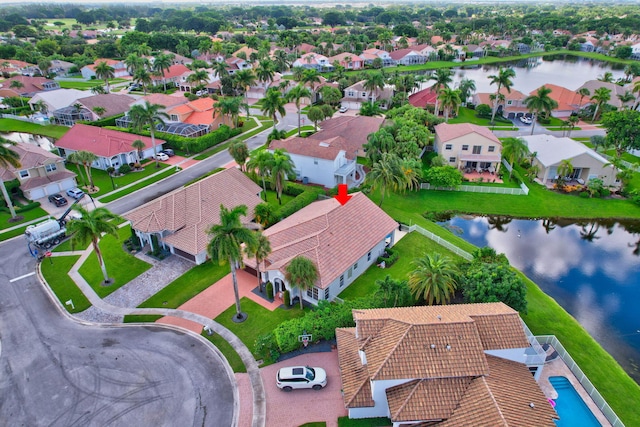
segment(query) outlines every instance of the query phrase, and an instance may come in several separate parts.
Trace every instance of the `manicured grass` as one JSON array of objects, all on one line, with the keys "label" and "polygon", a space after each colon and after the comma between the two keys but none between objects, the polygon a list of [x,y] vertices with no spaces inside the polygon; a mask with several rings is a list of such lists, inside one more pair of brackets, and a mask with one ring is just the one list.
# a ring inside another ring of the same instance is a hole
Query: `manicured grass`
[{"label": "manicured grass", "polygon": [[[308,136],[314,133],[316,128],[312,125],[308,125],[306,126],[301,126],[300,130],[302,138],[303,137]],[[289,136],[297,135],[298,131],[297,126],[296,128],[291,130],[286,133],[286,137],[291,137]]]},{"label": "manicured grass", "polygon": [[390,267],[383,269],[374,264],[343,291],[339,294],[340,298],[347,299],[353,299],[373,294],[377,289],[376,280],[382,280],[388,275],[395,279],[402,280],[407,280],[409,274],[413,269],[413,259],[429,254],[437,253],[448,256],[456,261],[460,261],[462,259],[437,243],[415,232],[408,234],[395,244],[393,248],[399,255],[398,261]]},{"label": "manicured grass", "polygon": [[214,334],[210,336],[203,332],[202,336],[208,340],[217,347],[227,360],[232,369],[234,373],[246,373],[246,368],[240,357],[230,344],[220,336],[214,333]]},{"label": "manicured grass", "polygon": [[517,130],[517,128],[513,126],[512,122],[503,118],[496,116],[495,123],[491,123],[489,118],[480,118],[476,116],[476,111],[465,107],[461,107],[458,112],[458,116],[454,118],[450,118],[448,122],[449,124],[470,123],[482,126],[498,128],[501,130]]},{"label": "manicured grass", "polygon": [[152,184],[168,177],[180,171],[182,169],[175,170],[177,169],[173,167],[163,169],[161,174],[150,177],[146,179],[142,180],[136,184],[101,197],[100,196],[99,200],[104,203],[108,203]]},{"label": "manicured grass", "polygon": [[243,133],[235,137],[215,146],[194,157],[195,160],[203,160],[217,153],[228,149],[232,142],[243,141],[261,132],[273,124],[269,121],[269,125],[262,123],[259,127],[255,120],[246,120],[244,125],[241,128]]},{"label": "manicured grass", "polygon": [[71,239],[68,239],[61,243],[52,250],[52,252],[64,252],[76,250],[83,250],[83,248],[77,248],[73,249],[71,246]]},{"label": "manicured grass", "polygon": [[235,314],[235,304],[230,307],[214,319],[214,320],[227,328],[232,332],[253,352],[255,342],[258,337],[271,331],[277,327],[280,323],[293,318],[301,317],[303,313],[297,304],[288,309],[277,309],[274,311],[270,311],[244,296],[241,300],[241,305],[242,311],[248,314],[248,319],[241,323],[237,323],[233,322],[232,318]]},{"label": "manicured grass", "polygon": [[[91,173],[93,179],[94,185],[101,189],[97,192],[91,195],[96,198],[111,192],[117,189],[141,180],[151,175],[171,166],[160,161],[160,167],[156,169],[154,160],[145,164],[142,171],[133,171],[121,176],[113,177],[113,186],[111,179],[106,171],[100,169],[92,168]],[[82,183],[88,182],[84,167],[71,163],[67,163],[66,168],[78,175],[78,181]]]},{"label": "manicured grass", "polygon": [[51,137],[57,139],[61,138],[70,129],[69,127],[54,125],[44,125],[13,119],[2,118],[0,121],[0,132],[21,132]]},{"label": "manicured grass", "polygon": [[[42,261],[41,266],[42,273],[47,282],[54,292],[59,300],[68,312],[73,313],[77,313],[85,310],[92,305],[68,274],[72,267],[81,256],[65,256],[63,257],[50,257]],[[65,303],[70,300],[73,302],[75,309]]]},{"label": "manicured grass", "polygon": [[[277,196],[276,192],[268,189],[266,192],[267,199],[267,203],[272,206],[276,211],[288,203],[296,197],[289,195],[283,193],[281,197],[282,204],[278,204]],[[269,186],[269,182],[267,182],[267,188],[271,188]],[[264,196],[262,198],[264,201]]]},{"label": "manicured grass", "polygon": [[[23,212],[17,213],[17,217],[23,217],[19,221],[13,222],[10,221],[12,215],[8,212],[0,211],[0,230],[3,230],[9,228],[40,218],[44,218],[48,216],[48,213],[43,209],[39,207]],[[0,194],[0,201],[2,196]]]},{"label": "manicured grass", "polygon": [[0,241],[4,241],[12,238],[18,236],[23,235],[26,229],[26,226],[17,229],[1,233],[0,236]]},{"label": "manicured grass", "polygon": [[298,427],[326,427],[326,422],[313,422],[309,423],[306,423]]},{"label": "manicured grass", "polygon": [[[230,272],[228,264],[222,265],[212,262],[208,262],[194,267],[169,284],[159,292],[138,306],[140,308],[177,308],[219,280]],[[124,322],[143,322],[154,321],[162,316],[146,316],[132,315],[125,317]]]},{"label": "manicured grass", "polygon": [[119,229],[118,233],[120,237],[118,240],[111,236],[107,236],[101,239],[100,246],[109,277],[115,280],[110,286],[100,286],[104,278],[94,251],[82,266],[79,271],[82,276],[102,299],[147,270],[153,266],[125,252],[122,247],[124,240],[128,239],[131,235],[131,230],[130,226],[126,226]]},{"label": "manicured grass", "polygon": [[[71,89],[88,90],[92,89],[93,87],[100,86],[104,86],[104,81],[96,79],[87,81],[83,80],[73,81],[59,81],[61,88]],[[117,79],[109,79],[110,86],[116,83],[121,83],[127,80],[115,78]]]},{"label": "manicured grass", "polygon": [[338,427],[373,427],[390,426],[393,424],[389,418],[376,418],[354,419],[350,419],[347,417],[339,417],[338,420]]}]

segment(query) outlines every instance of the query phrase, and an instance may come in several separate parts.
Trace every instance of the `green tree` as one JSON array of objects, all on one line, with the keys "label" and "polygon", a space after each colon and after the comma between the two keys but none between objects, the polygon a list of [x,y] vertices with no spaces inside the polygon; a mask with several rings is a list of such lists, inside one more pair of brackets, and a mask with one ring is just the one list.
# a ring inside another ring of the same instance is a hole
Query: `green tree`
[{"label": "green tree", "polygon": [[399,307],[412,306],[414,301],[406,281],[402,281],[391,278],[388,274],[383,280],[378,279],[375,283],[377,287],[374,295],[376,299],[380,301],[382,307]]},{"label": "green tree", "polygon": [[445,165],[446,166],[432,167],[425,172],[425,178],[432,186],[436,187],[457,188],[462,182],[462,172],[453,166]]},{"label": "green tree", "polygon": [[243,93],[246,99],[248,88],[256,84],[256,76],[251,69],[244,69],[239,71],[238,71],[233,75],[233,79],[235,87],[241,90],[241,93]]},{"label": "green tree", "polygon": [[253,231],[242,224],[241,217],[247,215],[247,205],[239,205],[229,210],[220,204],[220,223],[212,225],[207,232],[211,238],[207,248],[208,254],[212,260],[217,260],[220,265],[228,262],[230,266],[234,291],[236,310],[235,318],[239,321],[246,321],[246,316],[241,310],[240,299],[239,295],[236,270],[242,264],[242,252],[241,245],[244,244],[248,247],[255,247],[255,241],[256,237]]},{"label": "green tree", "polygon": [[581,110],[583,106],[583,100],[585,97],[589,97],[591,94],[589,89],[585,87],[583,87],[577,90],[577,94],[579,94],[580,95],[579,110]]},{"label": "green tree", "polygon": [[17,89],[16,91],[20,100],[22,106],[24,106],[24,101],[22,96],[18,89],[20,89],[24,88],[24,84],[19,80],[14,80],[10,82],[9,88],[13,89]]},{"label": "green tree", "polygon": [[303,295],[306,290],[312,287],[318,278],[318,271],[316,265],[310,259],[300,255],[298,255],[291,260],[289,264],[285,268],[285,278],[290,285],[298,289],[300,294],[299,299],[301,311],[303,308]]},{"label": "green tree", "polygon": [[152,80],[151,75],[147,69],[142,68],[135,71],[133,79],[137,84],[142,85],[145,97],[147,94],[147,90],[148,86],[152,84]]},{"label": "green tree", "polygon": [[524,282],[520,276],[507,264],[473,262],[466,270],[461,279],[461,283],[464,297],[466,302],[473,303],[498,302],[500,301],[508,305],[515,310],[526,313],[527,309],[526,292],[526,287]]},{"label": "green tree", "polygon": [[553,110],[558,107],[558,103],[548,95],[553,91],[545,86],[543,86],[538,89],[535,95],[531,95],[525,98],[523,102],[527,107],[529,111],[533,114],[531,132],[533,134],[536,122],[539,115],[543,114],[548,118]]},{"label": "green tree", "polygon": [[208,81],[208,75],[207,71],[203,70],[198,70],[190,74],[187,78],[187,82],[191,83],[195,83],[196,89],[201,89]]},{"label": "green tree", "polygon": [[458,88],[460,91],[460,96],[462,103],[462,105],[466,105],[469,98],[476,90],[475,80],[464,78],[460,82]]},{"label": "green tree", "polygon": [[[446,87],[449,87],[453,80],[453,73],[450,69],[442,68],[435,71],[429,78],[429,80],[433,80],[435,83],[431,86],[431,90],[439,94],[441,90]],[[435,113],[436,117],[439,113],[439,100],[436,98]]]},{"label": "green tree", "polygon": [[133,105],[129,112],[132,127],[136,129],[141,130],[148,125],[154,153],[154,157],[156,164],[156,168],[159,168],[159,160],[157,157],[157,152],[155,136],[155,128],[156,124],[165,124],[164,120],[168,120],[169,116],[161,110],[164,106],[157,104],[152,104],[146,100],[144,105]]},{"label": "green tree", "polygon": [[317,132],[318,128],[317,126],[318,122],[319,122],[325,119],[325,114],[320,106],[314,106],[308,109],[307,115],[308,119],[312,121],[314,124],[315,131]]},{"label": "green tree", "polygon": [[265,201],[267,201],[266,179],[269,175],[273,166],[274,158],[272,153],[266,150],[259,150],[252,153],[250,158],[247,164],[247,169],[253,172],[257,171],[258,175],[262,179],[262,184]]},{"label": "green tree", "polygon": [[273,161],[271,165],[270,173],[272,181],[272,186],[276,191],[278,201],[281,206],[282,203],[281,197],[284,189],[285,181],[287,177],[294,174],[294,164],[289,155],[284,149],[276,149],[273,153]]},{"label": "green tree", "polygon": [[67,159],[73,163],[80,164],[84,167],[85,173],[89,181],[90,188],[92,191],[96,189],[93,181],[92,171],[91,164],[99,158],[94,153],[87,151],[83,150],[79,150],[70,154]]},{"label": "green tree", "polygon": [[278,221],[275,209],[271,204],[265,203],[259,203],[254,209],[254,213],[255,221],[263,227],[267,227]]},{"label": "green tree", "polygon": [[515,165],[521,162],[529,153],[528,146],[522,138],[510,137],[502,139],[502,157],[506,159],[510,164],[512,168],[510,172],[509,177],[511,178],[513,169]]},{"label": "green tree", "polygon": [[132,148],[134,148],[137,150],[138,158],[139,161],[143,159],[143,151],[146,147],[146,145],[141,139],[137,139],[132,142]]},{"label": "green tree", "polygon": [[461,102],[460,96],[460,92],[458,89],[454,89],[447,87],[440,89],[437,100],[441,103],[444,113],[445,122],[448,122],[449,116],[452,111],[455,110],[457,111]]},{"label": "green tree", "polygon": [[272,117],[273,123],[273,129],[276,130],[277,118],[277,113],[282,117],[286,116],[286,111],[284,107],[286,101],[282,94],[278,89],[274,88],[269,88],[266,93],[264,98],[262,102],[261,110],[266,116]]},{"label": "green tree", "polygon": [[402,160],[396,155],[392,153],[383,153],[378,161],[374,163],[371,169],[367,174],[365,178],[365,182],[370,185],[372,190],[380,189],[381,198],[379,206],[382,205],[385,195],[389,192],[403,192],[408,186],[403,169]]},{"label": "green tree", "polygon": [[[497,75],[491,75],[488,77],[491,85],[496,85],[497,89],[495,93],[496,99],[501,95],[501,89],[505,88],[509,94],[514,83],[512,80],[516,75],[515,71],[511,68],[500,68]],[[497,111],[497,103],[492,112],[491,121],[493,124]]]},{"label": "green tree", "polygon": [[72,206],[79,214],[80,218],[74,218],[66,224],[67,232],[71,236],[71,246],[74,248],[79,245],[84,248],[90,242],[92,245],[104,277],[104,284],[110,284],[114,281],[108,277],[106,267],[101,250],[99,246],[99,240],[103,234],[111,235],[117,239],[119,237],[117,224],[115,221],[120,217],[103,207],[99,207],[91,211],[79,204]]},{"label": "green tree", "polygon": [[458,282],[459,269],[451,259],[451,258],[436,253],[432,254],[428,254],[420,258],[414,259],[413,264],[415,268],[409,275],[408,285],[413,296],[417,299],[423,299],[428,305],[448,303],[455,292]]},{"label": "green tree", "polygon": [[301,118],[301,100],[305,98],[311,100],[312,95],[310,90],[306,87],[300,84],[298,84],[289,91],[286,97],[287,101],[293,101],[295,105],[297,110],[298,124],[298,136],[300,136]]},{"label": "green tree", "polygon": [[254,231],[254,238],[250,245],[245,245],[245,253],[249,256],[254,257],[256,262],[256,274],[260,292],[263,292],[260,270],[260,265],[268,256],[272,251],[269,239],[261,231]]},{"label": "green tree", "polygon": [[383,76],[382,72],[376,71],[365,74],[363,88],[369,92],[370,101],[372,107],[377,97],[377,91],[383,89],[385,85],[385,80]]},{"label": "green tree", "polygon": [[236,162],[240,167],[242,171],[245,171],[245,164],[250,155],[250,152],[245,141],[239,140],[234,142],[229,146],[228,150],[231,155]]},{"label": "green tree", "polygon": [[109,79],[113,79],[115,75],[115,71],[113,67],[109,66],[106,62],[102,61],[97,64],[94,71],[97,78],[101,80],[104,80],[106,88],[107,93],[110,93]]},{"label": "green tree", "polygon": [[565,159],[560,162],[557,168],[558,183],[557,181],[558,186],[563,187],[565,182],[564,178],[569,176],[573,174],[574,168],[570,159]]},{"label": "green tree", "polygon": [[264,88],[267,89],[269,84],[273,81],[273,77],[275,76],[276,68],[275,63],[271,60],[262,60],[258,65],[255,72],[256,76],[259,81],[264,83]]},{"label": "green tree", "polygon": [[159,54],[155,56],[153,64],[153,70],[156,76],[161,77],[163,82],[164,89],[165,93],[167,89],[166,84],[166,79],[164,75],[171,67],[173,63],[173,55],[167,54]]},{"label": "green tree", "polygon": [[[17,169],[21,166],[19,154],[10,148],[11,146],[15,146],[16,143],[7,139],[0,137],[0,167],[7,169],[10,167]],[[16,212],[13,203],[10,198],[1,175],[0,177],[0,189],[7,206],[9,209],[12,218],[16,218]]]},{"label": "green tree", "polygon": [[604,114],[601,122],[603,126],[607,131],[605,139],[608,145],[615,147],[617,158],[621,157],[626,151],[634,149],[640,149],[640,111],[634,110],[613,111]]},{"label": "green tree", "polygon": [[594,94],[590,99],[595,102],[595,107],[594,114],[591,121],[595,121],[598,114],[603,105],[607,103],[611,98],[611,90],[605,87],[601,87],[594,90]]}]

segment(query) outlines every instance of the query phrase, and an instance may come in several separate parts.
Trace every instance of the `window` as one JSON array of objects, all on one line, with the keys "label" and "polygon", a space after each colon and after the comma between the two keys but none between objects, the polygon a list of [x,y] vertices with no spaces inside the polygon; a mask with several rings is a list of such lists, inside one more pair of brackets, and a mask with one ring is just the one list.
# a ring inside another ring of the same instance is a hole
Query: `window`
[{"label": "window", "polygon": [[318,289],[317,287],[313,287],[308,289],[307,290],[307,296],[315,300],[318,300]]},{"label": "window", "polygon": [[473,154],[481,154],[482,146],[473,146]]},{"label": "window", "polygon": [[449,160],[450,163],[455,163],[456,161],[456,157],[450,157]]},{"label": "window", "polygon": [[509,100],[508,102],[507,100],[507,105],[512,105],[513,101]]},{"label": "window", "polygon": [[488,152],[495,152],[495,146],[489,146],[488,148]]},{"label": "window", "polygon": [[368,252],[367,257],[367,261],[371,261],[371,252]]},{"label": "window", "polygon": [[365,97],[367,96],[367,93],[366,92],[362,92],[362,95],[360,96]]},{"label": "window", "polygon": [[462,145],[462,151],[468,151],[469,147],[469,145]]},{"label": "window", "polygon": [[178,115],[174,114],[171,114],[170,117],[171,121],[179,121],[179,119]]},{"label": "window", "polygon": [[30,176],[28,170],[22,170],[18,172],[20,173],[19,174],[20,178],[28,178]]},{"label": "window", "polygon": [[318,159],[316,158],[314,158],[314,165],[318,165]]},{"label": "window", "polygon": [[347,93],[347,97],[355,97],[355,92],[351,91],[348,91]]},{"label": "window", "polygon": [[330,298],[330,289],[328,286],[324,291],[324,298],[325,300],[329,300]]},{"label": "window", "polygon": [[354,266],[353,267],[354,270],[357,270],[358,268],[358,262],[355,262]]},{"label": "window", "polygon": [[344,275],[341,275],[340,278],[340,287],[343,287],[344,285]]},{"label": "window", "polygon": [[56,164],[52,163],[53,164],[49,164],[45,165],[45,170],[48,172],[53,172],[57,170],[57,168]]},{"label": "window", "polygon": [[445,150],[452,150],[452,144],[446,144],[445,146]]},{"label": "window", "polygon": [[352,276],[353,269],[350,267],[348,270],[347,274],[348,278],[351,278]]}]

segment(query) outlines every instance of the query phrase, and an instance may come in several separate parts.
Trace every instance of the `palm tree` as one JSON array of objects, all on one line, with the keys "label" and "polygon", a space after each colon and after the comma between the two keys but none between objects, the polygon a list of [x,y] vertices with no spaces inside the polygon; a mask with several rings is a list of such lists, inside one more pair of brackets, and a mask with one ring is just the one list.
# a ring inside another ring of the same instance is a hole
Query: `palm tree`
[{"label": "palm tree", "polygon": [[576,126],[580,119],[579,116],[575,115],[571,115],[568,119],[568,126],[569,128],[567,133],[567,137],[570,137],[572,131]]},{"label": "palm tree", "polygon": [[272,182],[272,186],[276,191],[278,201],[281,206],[282,203],[281,197],[284,188],[285,180],[287,177],[294,174],[294,164],[289,155],[284,149],[275,149],[273,155],[273,160],[270,171]]},{"label": "palm tree", "polygon": [[290,68],[291,64],[288,59],[286,51],[282,50],[279,50],[275,51],[274,56],[275,66],[277,70],[278,71],[282,73],[286,71]]},{"label": "palm tree", "polygon": [[235,298],[236,312],[236,320],[241,321],[246,320],[246,316],[241,310],[238,288],[236,270],[242,261],[242,251],[241,246],[243,243],[247,246],[255,246],[254,242],[256,237],[252,231],[241,223],[240,216],[247,216],[247,205],[241,205],[237,206],[229,210],[220,204],[220,223],[212,225],[207,232],[211,237],[207,249],[209,256],[212,260],[217,259],[220,265],[229,262],[231,270]]},{"label": "palm tree", "polygon": [[200,89],[200,86],[202,86],[208,82],[208,77],[209,79],[208,73],[204,70],[198,70],[188,76],[187,78],[187,82],[191,83],[195,83],[197,89]]},{"label": "palm tree", "polygon": [[409,288],[413,296],[417,299],[422,298],[428,305],[439,304],[445,304],[449,302],[457,287],[457,277],[459,270],[452,260],[448,257],[436,253],[426,255],[420,258],[414,259],[413,263],[416,268],[410,273],[408,282]]},{"label": "palm tree", "polygon": [[302,74],[301,79],[301,83],[309,86],[311,90],[312,94],[311,102],[314,103],[316,100],[316,94],[315,90],[316,84],[319,84],[321,82],[320,75],[316,69],[305,69]]},{"label": "palm tree", "polygon": [[275,74],[275,70],[276,66],[274,62],[270,60],[261,60],[256,70],[256,76],[259,81],[264,83],[265,91],[271,82]]},{"label": "palm tree", "polygon": [[164,76],[165,72],[169,70],[172,65],[173,60],[172,55],[164,54],[158,54],[155,58],[153,64],[153,71],[157,76],[162,77],[164,89],[166,93],[166,80]]},{"label": "palm tree", "polygon": [[272,251],[269,239],[263,233],[259,231],[255,231],[254,234],[255,238],[251,245],[246,245],[245,249],[245,253],[250,256],[254,257],[256,261],[256,274],[258,282],[260,292],[263,292],[262,283],[260,272],[260,265],[268,256]]},{"label": "palm tree", "polygon": [[373,105],[377,96],[378,89],[384,89],[385,84],[385,80],[382,73],[378,71],[374,72],[371,72],[366,75],[364,79],[363,88],[368,91],[369,91],[370,95],[371,105]]},{"label": "palm tree", "polygon": [[277,114],[280,114],[282,118],[286,115],[286,111],[284,107],[286,101],[282,94],[278,89],[274,88],[269,88],[266,93],[261,106],[261,110],[266,116],[272,117],[273,123],[273,129],[276,130],[277,118]]},{"label": "palm tree", "polygon": [[137,139],[132,142],[132,148],[136,148],[138,155],[138,161],[142,160],[143,156],[143,151],[146,147],[145,143],[141,140]]},{"label": "palm tree", "polygon": [[631,92],[636,94],[636,100],[633,107],[634,110],[637,109],[637,108],[640,103],[640,79],[634,82]]},{"label": "palm tree", "polygon": [[[510,80],[516,76],[515,71],[511,68],[500,68],[497,75],[490,75],[489,77],[491,85],[497,85],[496,96],[497,96],[501,93],[501,89],[505,88],[509,94],[514,81]],[[494,121],[497,110],[497,104],[492,113],[491,122]]]},{"label": "palm tree", "polygon": [[[17,145],[16,143],[7,139],[0,137],[0,167],[7,169],[10,167],[17,168],[21,167],[20,158],[19,154],[9,147]],[[0,189],[7,206],[9,209],[12,218],[16,218],[17,215],[14,207],[1,176],[0,177]]]},{"label": "palm tree", "polygon": [[552,111],[553,110],[558,107],[558,103],[548,95],[553,91],[545,86],[543,86],[538,89],[535,95],[531,95],[525,98],[523,102],[527,107],[529,111],[533,114],[531,134],[533,134],[537,118],[542,113],[544,113],[546,117],[550,116]]},{"label": "palm tree", "polygon": [[584,98],[590,96],[591,94],[589,89],[585,87],[581,87],[577,92],[580,96],[579,110],[581,110],[583,105],[582,103]]},{"label": "palm tree", "polygon": [[[17,80],[12,80],[9,87],[12,89],[19,89],[24,88],[24,84],[21,81]],[[20,99],[22,106],[24,106],[24,101],[22,95],[16,90]]]},{"label": "palm tree", "polygon": [[104,86],[100,85],[96,85],[91,88],[91,92],[96,95],[101,94],[106,94],[107,92]]},{"label": "palm tree", "polygon": [[246,161],[250,154],[250,152],[245,141],[239,140],[234,142],[229,146],[228,150],[231,155],[236,162],[240,167],[241,171],[245,171],[245,165]]},{"label": "palm tree", "polygon": [[607,103],[611,98],[611,89],[605,88],[606,87],[601,87],[594,90],[594,94],[591,98],[592,101],[595,101],[596,105],[592,119],[592,123],[595,121],[599,111],[603,105]]},{"label": "palm tree", "polygon": [[142,85],[145,97],[147,94],[147,87],[152,84],[152,80],[151,75],[147,69],[143,68],[137,70],[133,76],[133,80],[138,84]]},{"label": "palm tree", "polygon": [[90,211],[79,204],[72,206],[79,214],[80,218],[75,218],[69,221],[66,226],[68,234],[72,235],[71,240],[72,249],[79,245],[85,248],[89,241],[92,245],[104,277],[104,284],[110,284],[114,281],[108,277],[106,267],[99,244],[99,240],[103,234],[111,235],[117,239],[119,237],[117,224],[114,220],[119,219],[118,215],[114,214],[104,207],[99,207]]},{"label": "palm tree", "polygon": [[525,158],[529,152],[528,146],[522,138],[509,137],[502,139],[502,156],[510,162],[512,168],[510,172],[509,177],[512,175],[513,167]]},{"label": "palm tree", "polygon": [[157,151],[155,139],[155,128],[156,124],[165,124],[164,120],[170,117],[164,112],[160,111],[164,106],[157,104],[151,104],[146,100],[144,105],[136,105],[132,106],[129,112],[129,116],[131,120],[131,124],[133,128],[140,130],[146,126],[149,126],[150,137],[151,137],[154,154],[154,158],[156,162],[156,168],[159,168],[159,160],[157,157]]},{"label": "palm tree", "polygon": [[285,278],[292,287],[298,288],[299,292],[299,300],[301,311],[303,308],[303,292],[312,287],[318,278],[318,271],[316,265],[310,259],[300,255],[298,255],[291,260],[289,264],[285,268]]},{"label": "palm tree", "polygon": [[303,83],[303,78],[306,70],[304,67],[298,66],[297,67],[293,67],[292,72],[292,76],[294,81],[298,82]]},{"label": "palm tree", "polygon": [[460,97],[463,105],[465,105],[470,96],[476,91],[475,81],[467,78],[463,78],[459,83],[458,88],[461,93]]},{"label": "palm tree", "polygon": [[570,159],[565,159],[560,162],[557,168],[557,174],[560,187],[563,186],[565,181],[564,178],[570,176],[573,172],[574,168]]},{"label": "palm tree", "polygon": [[372,190],[380,189],[381,197],[379,207],[383,204],[384,197],[389,191],[393,192],[405,189],[407,185],[402,167],[402,160],[396,155],[392,153],[382,153],[381,157],[378,161],[374,163],[371,169],[366,175],[365,180],[370,185]]},{"label": "palm tree", "polygon": [[248,88],[254,85],[256,81],[256,77],[251,69],[244,69],[235,73],[233,77],[234,82],[237,88],[240,88],[245,97],[247,97]]},{"label": "palm tree", "polygon": [[[429,80],[433,80],[435,83],[431,87],[432,91],[438,93],[445,87],[449,87],[453,80],[453,74],[451,70],[443,68],[436,70],[436,72],[429,77]],[[435,114],[438,115],[439,109],[438,99],[436,99]]]},{"label": "palm tree", "polygon": [[247,169],[253,171],[257,171],[258,175],[262,180],[264,197],[267,202],[266,178],[269,174],[272,168],[274,159],[272,153],[266,150],[261,150],[253,153],[249,160],[247,164]]},{"label": "palm tree", "polygon": [[133,76],[139,70],[145,67],[145,58],[141,57],[138,53],[131,53],[125,58],[124,62],[127,67],[129,74]]},{"label": "palm tree", "polygon": [[614,81],[613,75],[612,72],[608,71],[602,75],[597,78],[598,81],[609,83],[613,83]]},{"label": "palm tree", "polygon": [[227,68],[227,63],[223,61],[217,61],[212,64],[212,68],[218,79],[220,79],[225,76],[229,75]]},{"label": "palm tree", "polygon": [[109,79],[114,78],[115,74],[114,68],[110,66],[104,61],[97,63],[94,71],[97,78],[101,80],[104,80],[106,88],[108,94],[110,90],[109,83]]},{"label": "palm tree", "polygon": [[312,95],[310,90],[306,87],[300,84],[292,88],[286,96],[287,101],[293,101],[297,109],[298,123],[298,136],[300,136],[301,120],[301,101],[304,97],[310,100]]},{"label": "palm tree", "polygon": [[627,90],[624,94],[618,95],[617,96],[621,103],[622,103],[621,110],[625,110],[631,107],[627,104],[635,100],[635,97],[631,91]]},{"label": "palm tree", "polygon": [[445,122],[448,122],[449,116],[454,109],[457,110],[461,102],[460,90],[447,87],[443,87],[439,93],[437,100],[441,102],[442,107],[444,111]]},{"label": "palm tree", "polygon": [[98,158],[94,153],[87,151],[83,150],[79,150],[70,154],[68,157],[69,161],[74,163],[83,165],[87,178],[89,181],[90,189],[93,191],[95,188],[92,176],[91,166]]}]

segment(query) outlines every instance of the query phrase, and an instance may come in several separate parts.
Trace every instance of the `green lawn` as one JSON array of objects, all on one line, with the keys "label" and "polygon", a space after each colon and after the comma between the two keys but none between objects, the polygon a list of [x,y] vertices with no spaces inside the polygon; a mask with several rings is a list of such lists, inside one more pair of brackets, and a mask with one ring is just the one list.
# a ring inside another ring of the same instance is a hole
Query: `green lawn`
[{"label": "green lawn", "polygon": [[[0,211],[0,230],[3,230],[9,228],[40,218],[47,217],[48,213],[43,209],[39,207],[23,212],[17,213],[17,217],[23,217],[19,221],[11,222],[11,214],[8,212]],[[0,200],[2,200],[0,196]]]},{"label": "green lawn", "polygon": [[[91,194],[95,199],[101,196],[114,191],[114,185],[116,189],[133,183],[141,180],[155,173],[163,170],[169,167],[170,165],[160,162],[160,168],[155,168],[155,162],[149,162],[143,165],[143,171],[134,172],[130,172],[122,176],[113,177],[113,186],[111,179],[106,171],[94,168],[91,169],[94,185],[101,189],[96,193]],[[86,183],[85,169],[82,166],[78,168],[77,164],[67,163],[66,168],[78,175],[78,182],[82,183]]]},{"label": "green lawn", "polygon": [[[65,256],[63,257],[50,257],[42,261],[41,266],[42,273],[45,279],[56,295],[58,299],[69,313],[77,313],[85,310],[91,306],[90,302],[80,290],[68,274],[69,271],[81,256]],[[71,299],[75,308],[73,309],[65,303]]]},{"label": "green lawn", "polygon": [[230,344],[224,339],[220,336],[214,333],[210,336],[203,332],[202,336],[208,340],[217,347],[220,352],[224,355],[232,369],[234,373],[246,373],[246,368],[240,357]]},{"label": "green lawn", "polygon": [[376,418],[354,419],[350,419],[347,417],[339,417],[338,420],[338,427],[372,427],[389,426],[393,424],[389,418]]},{"label": "green lawn", "polygon": [[228,149],[232,142],[243,141],[261,132],[271,126],[273,122],[262,123],[259,127],[255,120],[251,119],[252,120],[246,120],[241,129],[243,133],[211,148],[206,150],[194,158],[196,160],[203,160],[217,153]]},{"label": "green lawn", "polygon": [[513,123],[509,120],[496,116],[494,125],[490,122],[490,118],[480,118],[476,116],[476,111],[465,107],[461,107],[458,112],[458,116],[454,118],[450,118],[448,122],[449,124],[468,123],[477,124],[475,125],[498,128],[501,130],[517,130],[517,127],[514,127]]},{"label": "green lawn", "polygon": [[114,283],[109,286],[101,286],[101,282],[104,280],[95,252],[92,253],[82,266],[79,271],[82,276],[102,299],[149,269],[151,265],[125,252],[122,247],[124,240],[128,239],[131,235],[131,229],[129,225],[118,229],[119,241],[111,236],[104,237],[100,242],[100,246],[109,277],[114,279]]},{"label": "green lawn", "polygon": [[[84,81],[86,80],[70,81],[59,81],[61,88],[70,89],[89,90],[97,86],[104,86],[104,80],[93,79],[95,80]],[[111,85],[117,83],[122,83],[128,80],[118,78],[108,80]]]},{"label": "green lawn", "polygon": [[108,203],[152,184],[168,177],[178,172],[183,169],[178,168],[170,167],[168,168],[162,169],[162,173],[158,175],[153,176],[146,179],[142,180],[136,184],[101,197],[98,199],[103,203]]},{"label": "green lawn", "polygon": [[21,132],[51,137],[57,139],[61,138],[70,128],[69,127],[54,125],[43,125],[14,119],[0,118],[0,132]]},{"label": "green lawn", "polygon": [[82,250],[82,248],[77,248],[73,249],[71,246],[71,239],[67,239],[55,247],[52,251],[53,252],[64,252],[76,250]]},{"label": "green lawn", "polygon": [[[220,266],[219,263],[208,262],[194,267],[178,278],[169,284],[159,292],[138,306],[140,308],[177,308],[219,280],[230,272],[228,264]],[[162,316],[137,315],[125,316],[125,322],[139,322],[154,321]]]},{"label": "green lawn", "polygon": [[[308,136],[314,133],[316,128],[312,125],[307,125],[305,126],[301,126],[300,130],[301,134],[301,136]],[[298,133],[298,131],[297,126],[296,128],[291,130],[286,133],[286,137],[288,137],[299,134]]]},{"label": "green lawn", "polygon": [[[269,190],[270,186],[269,182],[267,182],[267,186],[268,190],[266,191],[267,203],[273,207],[276,211],[289,202],[296,197],[283,193],[281,197],[282,204],[278,204],[277,195],[274,190]],[[263,195],[262,199],[265,200]],[[263,193],[264,195],[264,190]]]}]

